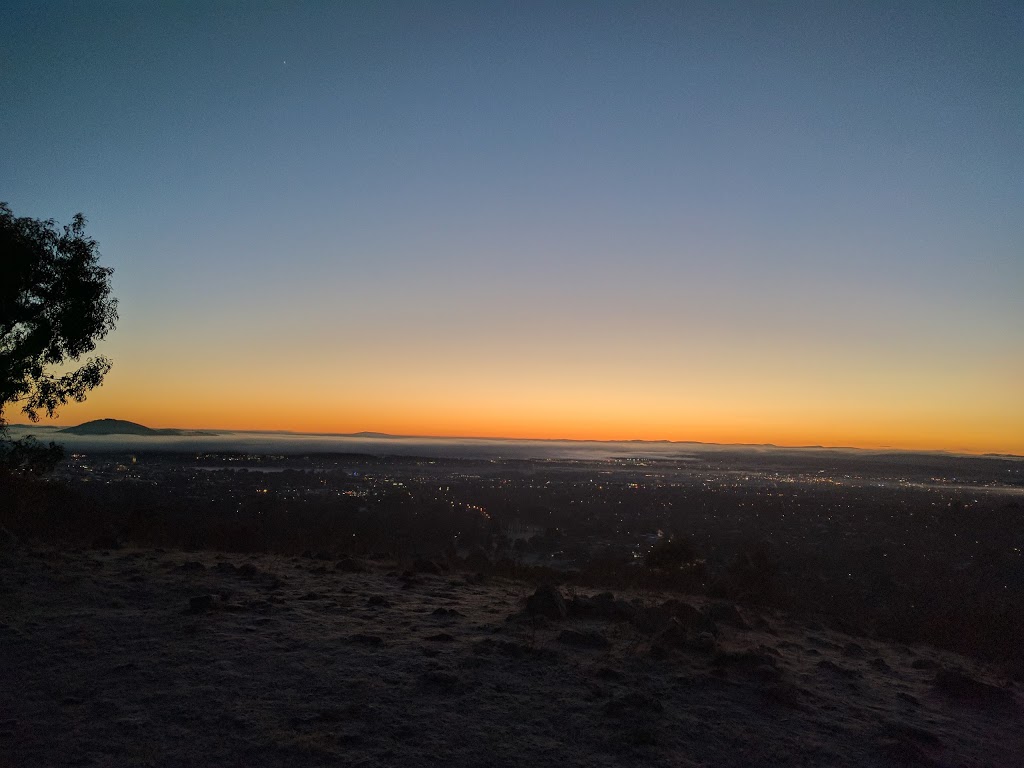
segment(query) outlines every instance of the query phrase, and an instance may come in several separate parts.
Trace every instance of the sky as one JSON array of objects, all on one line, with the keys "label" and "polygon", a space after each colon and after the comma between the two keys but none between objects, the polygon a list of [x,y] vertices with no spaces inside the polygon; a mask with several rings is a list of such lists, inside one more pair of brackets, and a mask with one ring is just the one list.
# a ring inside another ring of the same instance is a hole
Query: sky
[{"label": "sky", "polygon": [[115,362],[102,387],[60,412],[59,425],[110,416],[166,427],[594,439],[659,439],[1024,453],[1024,5],[1018,2],[445,2],[20,2],[6,3],[0,35],[0,194],[17,215],[66,221],[81,210],[113,275],[119,325],[98,348]]}]

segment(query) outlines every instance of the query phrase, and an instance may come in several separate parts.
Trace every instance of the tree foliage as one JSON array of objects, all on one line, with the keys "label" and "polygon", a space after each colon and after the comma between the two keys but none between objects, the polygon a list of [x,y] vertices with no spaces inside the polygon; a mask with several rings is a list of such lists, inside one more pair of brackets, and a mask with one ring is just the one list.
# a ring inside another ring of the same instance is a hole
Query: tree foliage
[{"label": "tree foliage", "polygon": [[86,219],[78,213],[69,225],[59,228],[54,221],[15,217],[6,203],[0,203],[0,262],[3,278],[0,282],[0,429],[5,425],[5,411],[15,403],[30,420],[38,421],[40,412],[52,417],[67,401],[83,402],[89,390],[100,384],[112,365],[105,356],[82,357],[93,351],[97,342],[115,327],[117,302],[111,295],[110,277],[112,268],[100,266],[97,242],[85,234]]}]

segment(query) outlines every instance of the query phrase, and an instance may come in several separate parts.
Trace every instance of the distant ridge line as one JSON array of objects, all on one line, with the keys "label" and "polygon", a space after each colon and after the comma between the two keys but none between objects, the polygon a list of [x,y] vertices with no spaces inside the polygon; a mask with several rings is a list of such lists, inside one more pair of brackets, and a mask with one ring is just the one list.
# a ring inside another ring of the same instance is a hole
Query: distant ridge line
[{"label": "distant ridge line", "polygon": [[701,446],[720,449],[794,451],[853,452],[877,455],[909,455],[967,456],[1018,460],[1024,459],[1024,455],[998,452],[974,453],[943,449],[922,449],[886,447],[868,448],[845,446],[802,445],[789,446],[772,443],[720,443],[689,440],[597,439],[418,435],[395,434],[372,431],[362,431],[350,433],[326,432],[303,432],[291,430],[246,429],[222,429],[210,430],[167,428],[150,428],[136,422],[118,419],[104,418],[85,422],[76,426],[61,428],[47,425],[11,424],[7,426],[23,429],[39,428],[50,434],[71,434],[81,436],[101,436],[126,435],[142,437],[151,436],[179,436],[196,437],[232,434],[260,434],[305,437],[320,437],[387,440],[423,440],[481,442],[537,443],[558,443],[604,445]]}]

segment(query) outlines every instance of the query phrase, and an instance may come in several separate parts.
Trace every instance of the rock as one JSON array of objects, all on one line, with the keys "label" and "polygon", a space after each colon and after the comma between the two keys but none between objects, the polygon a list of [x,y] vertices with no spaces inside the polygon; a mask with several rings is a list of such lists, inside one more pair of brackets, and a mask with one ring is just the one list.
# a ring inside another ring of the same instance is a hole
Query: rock
[{"label": "rock", "polygon": [[604,680],[619,680],[623,678],[622,672],[616,669],[606,666],[602,666],[597,669],[594,674],[597,677]]},{"label": "rock", "polygon": [[747,672],[756,672],[762,667],[775,667],[777,662],[775,657],[767,653],[748,649],[736,651],[721,651],[716,655],[714,662],[716,666],[735,668]]},{"label": "rock", "polygon": [[574,614],[586,618],[591,618],[610,621],[629,621],[637,611],[636,607],[625,601],[616,600],[612,592],[604,592],[590,597],[578,597],[572,602],[576,605],[573,609]]},{"label": "rock", "polygon": [[654,641],[657,647],[671,648],[702,653],[710,653],[716,649],[717,642],[714,635],[706,631],[698,631],[684,626],[677,618],[673,617],[663,631],[656,636]]},{"label": "rock", "polygon": [[843,648],[842,652],[844,656],[852,658],[859,658],[864,656],[866,652],[863,646],[855,642],[848,642]]},{"label": "rock", "polygon": [[337,736],[337,743],[344,748],[349,748],[357,747],[363,744],[365,740],[362,734],[358,733],[343,732]]},{"label": "rock", "polygon": [[567,603],[567,609],[568,615],[583,618],[591,618],[599,615],[599,610],[593,599],[585,596],[577,596]]},{"label": "rock", "polygon": [[920,744],[906,739],[894,738],[881,739],[878,745],[879,751],[886,761],[894,765],[913,766],[935,766],[939,765],[925,750]]},{"label": "rock", "polygon": [[890,666],[882,657],[876,657],[870,660],[869,665],[877,671],[886,672],[892,671]]},{"label": "rock", "polygon": [[421,573],[433,575],[441,575],[443,570],[441,566],[432,560],[424,559],[418,559],[414,561],[412,570],[416,573]]},{"label": "rock", "polygon": [[925,670],[938,669],[940,665],[934,660],[924,658],[920,658],[914,660],[911,664],[911,668],[919,670]]},{"label": "rock", "polygon": [[861,673],[856,670],[841,666],[825,658],[817,663],[817,667],[822,670],[849,679],[861,677]]},{"label": "rock", "polygon": [[383,645],[383,640],[380,636],[363,633],[359,633],[349,636],[348,641],[374,647],[378,647]]},{"label": "rock", "polygon": [[428,636],[424,639],[431,642],[452,642],[456,639],[451,634],[443,632]]},{"label": "rock", "polygon": [[251,563],[245,563],[237,569],[238,574],[243,577],[249,579],[257,578],[262,573]]},{"label": "rock", "polygon": [[595,649],[604,649],[610,646],[609,640],[603,635],[597,632],[583,632],[566,629],[561,632],[558,637],[558,642],[567,645],[584,648]]},{"label": "rock", "polygon": [[669,622],[673,617],[669,610],[662,606],[656,607],[641,607],[636,609],[630,621],[636,629],[644,634],[651,635],[661,632],[668,626]]},{"label": "rock", "polygon": [[922,728],[905,723],[897,722],[890,722],[885,725],[884,730],[887,737],[903,740],[909,740],[921,744],[933,746],[942,746],[942,741],[936,734]]},{"label": "rock", "polygon": [[660,701],[652,696],[638,692],[631,692],[615,698],[605,704],[603,710],[605,714],[613,717],[632,716],[642,716],[662,713],[664,709]]},{"label": "rock", "polygon": [[464,616],[458,610],[439,607],[432,611],[432,615],[440,617],[450,617],[452,618]]},{"label": "rock", "polygon": [[698,632],[691,645],[692,649],[700,652],[709,653],[715,650],[717,642],[714,634],[710,632]]},{"label": "rock", "polygon": [[205,566],[200,562],[196,561],[185,561],[179,566],[179,570],[189,572],[205,570]]},{"label": "rock", "polygon": [[472,653],[480,655],[489,655],[496,647],[496,641],[491,638],[484,638],[484,639],[474,642],[471,647]]},{"label": "rock", "polygon": [[422,674],[420,678],[421,684],[425,687],[448,693],[454,692],[458,688],[461,681],[455,674],[441,670],[431,670]]},{"label": "rock", "polygon": [[614,621],[630,621],[636,611],[636,607],[625,600],[617,599],[611,604],[611,619]]},{"label": "rock", "polygon": [[714,622],[707,616],[691,604],[676,600],[668,600],[661,606],[666,610],[686,628],[701,631],[716,632]]},{"label": "rock", "polygon": [[1017,704],[1012,691],[981,681],[969,676],[961,670],[940,668],[936,673],[934,684],[937,690],[952,698],[982,706],[1008,708],[1015,708]]},{"label": "rock", "polygon": [[775,675],[775,679],[765,682],[760,689],[761,696],[768,702],[798,709],[805,709],[801,697],[806,691],[793,683],[781,677],[777,670],[771,669]]},{"label": "rock", "polygon": [[189,609],[191,613],[200,613],[208,611],[213,608],[215,600],[213,595],[206,594],[207,595],[192,596],[189,601]]},{"label": "rock", "polygon": [[390,608],[392,605],[388,599],[380,595],[372,595],[367,599],[366,603],[368,607],[379,607]]},{"label": "rock", "polygon": [[523,611],[510,614],[505,618],[505,623],[527,625],[534,629],[542,629],[549,626],[550,621],[546,616],[538,614],[534,615],[529,614],[525,610]]},{"label": "rock", "polygon": [[238,574],[238,568],[233,564],[229,562],[219,562],[215,567],[216,571],[220,573],[227,574]]},{"label": "rock", "polygon": [[684,630],[691,633],[706,632],[717,634],[717,628],[712,620],[706,615],[691,605],[678,600],[669,600],[656,607],[646,607],[633,608],[634,612],[630,620],[638,630],[645,634],[656,634],[664,632],[674,620],[675,624],[673,631],[677,632],[680,627]]},{"label": "rock", "polygon": [[526,611],[533,616],[542,616],[556,620],[565,618],[567,614],[567,608],[563,597],[558,589],[548,583],[537,588],[534,594],[527,598]]},{"label": "rock", "polygon": [[657,635],[656,640],[657,644],[673,647],[685,647],[690,636],[690,631],[676,618],[672,617],[664,629]]},{"label": "rock", "polygon": [[107,535],[99,536],[92,541],[91,546],[92,549],[101,550],[118,550],[122,548],[122,543],[113,535],[109,534]]},{"label": "rock", "polygon": [[705,615],[712,621],[718,624],[723,624],[741,630],[749,630],[750,626],[743,618],[736,606],[732,603],[721,601],[716,601],[709,604],[705,607]]},{"label": "rock", "polygon": [[422,582],[416,578],[416,574],[411,570],[403,570],[397,579],[401,584],[403,589],[408,589]]},{"label": "rock", "polygon": [[363,572],[367,569],[361,563],[351,558],[344,558],[335,563],[335,571],[349,573],[358,573]]}]

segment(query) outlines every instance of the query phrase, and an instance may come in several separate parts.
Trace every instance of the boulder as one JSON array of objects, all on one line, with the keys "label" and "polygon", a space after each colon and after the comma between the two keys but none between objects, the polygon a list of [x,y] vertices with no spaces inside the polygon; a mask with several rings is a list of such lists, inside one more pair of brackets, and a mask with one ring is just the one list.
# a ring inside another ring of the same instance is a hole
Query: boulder
[{"label": "boulder", "polygon": [[384,643],[383,638],[379,636],[365,633],[356,633],[348,637],[349,642],[367,645],[373,647],[381,647]]},{"label": "boulder", "polygon": [[1011,690],[993,685],[976,679],[957,669],[940,668],[936,673],[934,684],[937,690],[946,695],[957,700],[981,706],[1003,708],[1017,708],[1016,700]]},{"label": "boulder", "polygon": [[102,550],[119,550],[123,546],[116,536],[108,533],[94,539],[91,544],[91,549]]},{"label": "boulder", "polygon": [[532,616],[543,616],[547,618],[556,620],[565,618],[567,614],[567,608],[564,598],[558,589],[549,584],[543,584],[526,600],[526,612]]},{"label": "boulder", "polygon": [[716,640],[714,635],[707,631],[701,631],[684,625],[679,619],[672,617],[664,628],[655,638],[655,645],[664,648],[675,648],[681,650],[709,653],[716,649]]},{"label": "boulder", "polygon": [[398,577],[399,581],[403,583],[405,589],[418,584],[422,582],[417,578],[414,572],[410,570],[406,570]]},{"label": "boulder", "polygon": [[705,614],[709,619],[718,624],[724,624],[742,630],[749,630],[750,626],[743,618],[736,606],[732,603],[723,601],[716,601],[709,604],[705,607]]},{"label": "boulder", "polygon": [[189,610],[193,613],[200,613],[208,611],[213,607],[216,598],[212,595],[206,594],[207,595],[192,596],[189,601]]},{"label": "boulder", "polygon": [[661,714],[664,708],[659,700],[649,695],[638,692],[632,692],[612,699],[603,708],[606,715],[617,717],[626,716],[647,716]]},{"label": "boulder", "polygon": [[445,693],[451,693],[456,691],[459,687],[461,681],[457,676],[449,672],[442,670],[430,670],[422,674],[420,678],[421,684],[426,688]]},{"label": "boulder", "polygon": [[654,635],[666,629],[673,615],[663,606],[637,608],[631,619],[631,623],[643,634]]},{"label": "boulder", "polygon": [[614,621],[630,621],[636,612],[636,606],[624,600],[618,599],[610,605],[610,619]]},{"label": "boulder", "polygon": [[426,637],[425,640],[433,642],[454,642],[455,640],[454,636],[448,633],[444,632],[440,632]]},{"label": "boulder", "polygon": [[705,631],[696,634],[690,646],[693,650],[706,653],[709,653],[715,650],[717,642],[714,634]]},{"label": "boulder", "polygon": [[663,607],[686,628],[701,631],[708,631],[715,632],[714,622],[706,615],[691,604],[676,600],[670,600],[663,603]]},{"label": "boulder", "polygon": [[432,615],[445,618],[450,617],[463,617],[462,613],[455,609],[451,609],[443,607],[439,607],[432,611]]},{"label": "boulder", "polygon": [[414,561],[412,570],[416,573],[420,573],[434,575],[441,575],[443,568],[437,563],[428,559],[418,559]]},{"label": "boulder", "polygon": [[582,618],[591,618],[599,616],[599,608],[593,599],[585,596],[577,596],[567,603],[567,611],[570,616]]},{"label": "boulder", "polygon": [[842,651],[842,654],[847,657],[854,658],[860,658],[866,655],[864,647],[857,643],[852,641],[845,644]]},{"label": "boulder", "polygon": [[244,563],[242,566],[238,567],[237,571],[240,576],[249,579],[254,579],[260,576],[262,574],[255,565],[251,563]]},{"label": "boulder", "polygon": [[762,667],[777,667],[777,662],[775,657],[763,651],[748,649],[729,651],[720,651],[715,657],[714,662],[717,667],[723,668],[727,667],[746,672],[755,672]]},{"label": "boulder", "polygon": [[603,635],[597,632],[584,632],[566,629],[561,632],[558,637],[558,642],[563,644],[582,648],[597,649],[604,649],[610,646],[609,640]]},{"label": "boulder", "polygon": [[863,675],[857,670],[842,666],[827,659],[817,662],[817,667],[825,672],[849,679],[856,679]]},{"label": "boulder", "polygon": [[335,571],[347,573],[359,573],[365,571],[366,569],[361,563],[351,558],[346,557],[338,561],[335,565]]}]

